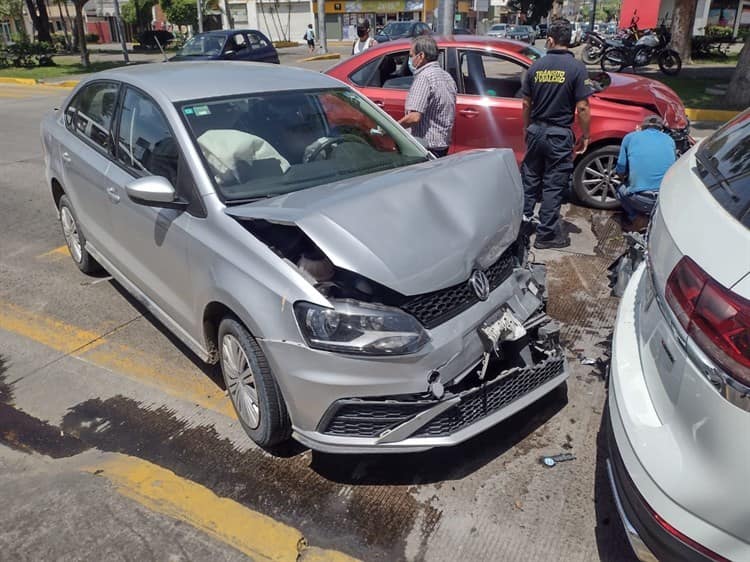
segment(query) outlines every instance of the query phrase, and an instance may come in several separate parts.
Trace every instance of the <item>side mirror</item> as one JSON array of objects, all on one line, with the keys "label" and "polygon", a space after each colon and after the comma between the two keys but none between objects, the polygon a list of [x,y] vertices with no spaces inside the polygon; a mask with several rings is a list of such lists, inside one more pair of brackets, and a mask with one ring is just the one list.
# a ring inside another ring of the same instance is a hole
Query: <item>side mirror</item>
[{"label": "side mirror", "polygon": [[175,190],[171,183],[165,178],[161,176],[149,176],[137,179],[125,186],[126,193],[131,200],[135,203],[147,206],[170,208],[177,208],[181,209],[187,207],[187,202],[181,200],[177,198]]}]

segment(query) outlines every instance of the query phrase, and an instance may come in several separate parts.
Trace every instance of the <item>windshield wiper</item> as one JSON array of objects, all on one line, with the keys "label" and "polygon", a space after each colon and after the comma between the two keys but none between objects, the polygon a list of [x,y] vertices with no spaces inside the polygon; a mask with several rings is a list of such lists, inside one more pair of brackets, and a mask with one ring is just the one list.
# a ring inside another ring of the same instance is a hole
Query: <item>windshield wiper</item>
[{"label": "windshield wiper", "polygon": [[698,150],[696,157],[699,163],[717,180],[716,183],[707,186],[709,190],[718,187],[722,188],[733,200],[738,201],[739,197],[730,186],[726,178],[721,173],[713,161],[712,157],[705,153],[705,150]]},{"label": "windshield wiper", "polygon": [[256,202],[260,200],[267,199],[287,194],[282,192],[277,193],[270,193],[251,197],[235,199],[229,199],[225,201],[225,206],[232,206]]}]

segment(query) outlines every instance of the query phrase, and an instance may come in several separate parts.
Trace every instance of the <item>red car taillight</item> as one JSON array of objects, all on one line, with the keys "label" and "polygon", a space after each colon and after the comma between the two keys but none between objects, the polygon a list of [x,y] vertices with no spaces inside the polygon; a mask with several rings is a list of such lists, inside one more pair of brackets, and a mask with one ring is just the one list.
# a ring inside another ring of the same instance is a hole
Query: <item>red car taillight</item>
[{"label": "red car taillight", "polygon": [[669,276],[666,287],[666,300],[680,323],[694,341],[706,355],[723,368],[725,372],[746,386],[750,386],[750,301],[734,293],[714,280],[691,259],[685,255],[678,263]]}]

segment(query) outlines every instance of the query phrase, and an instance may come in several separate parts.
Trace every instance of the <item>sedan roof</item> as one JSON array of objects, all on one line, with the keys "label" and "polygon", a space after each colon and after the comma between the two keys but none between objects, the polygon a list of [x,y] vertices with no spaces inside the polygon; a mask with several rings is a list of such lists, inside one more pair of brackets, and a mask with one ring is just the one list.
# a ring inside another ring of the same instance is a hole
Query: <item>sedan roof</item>
[{"label": "sedan roof", "polygon": [[[439,47],[446,48],[454,47],[493,48],[525,56],[523,52],[530,48],[528,43],[502,38],[498,38],[482,35],[456,35],[454,36],[433,36]],[[379,50],[389,51],[400,45],[407,46],[411,45],[411,39],[400,39],[379,44],[367,50],[366,53],[374,53]]]},{"label": "sedan roof", "polygon": [[110,79],[129,83],[148,92],[159,93],[172,102],[254,93],[342,87],[341,82],[321,73],[308,70],[266,63],[256,63],[240,61],[198,61],[194,62],[177,62],[157,63],[137,65],[104,71],[91,76],[90,80]]}]

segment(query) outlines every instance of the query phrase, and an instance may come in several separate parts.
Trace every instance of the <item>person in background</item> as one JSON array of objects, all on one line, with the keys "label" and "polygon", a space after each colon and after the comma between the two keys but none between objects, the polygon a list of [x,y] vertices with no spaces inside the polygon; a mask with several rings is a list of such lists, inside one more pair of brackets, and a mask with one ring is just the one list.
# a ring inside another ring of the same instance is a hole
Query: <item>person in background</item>
[{"label": "person in background", "polygon": [[408,64],[414,78],[405,103],[405,116],[399,120],[399,124],[410,129],[413,136],[422,139],[429,150],[438,158],[448,154],[455,118],[457,89],[452,76],[441,68],[438,62],[438,48],[434,39],[428,35],[421,35],[413,41],[410,51]]},{"label": "person in background", "polygon": [[304,35],[304,39],[306,40],[308,47],[310,53],[313,53],[315,48],[315,34],[313,30],[313,25],[308,23],[308,27]]},{"label": "person in background", "polygon": [[664,123],[661,117],[654,115],[648,115],[637,130],[626,135],[622,142],[615,172],[626,180],[618,189],[617,196],[628,221],[622,226],[629,230],[642,230],[646,225],[657,199],[661,182],[666,172],[676,160],[676,145],[671,136],[664,132]]},{"label": "person in background", "polygon": [[[550,248],[563,248],[570,245],[570,238],[562,230],[560,219],[560,210],[563,194],[569,185],[573,169],[573,155],[584,153],[588,146],[590,127],[590,114],[588,98],[593,92],[587,83],[588,75],[586,68],[568,49],[571,38],[571,24],[566,19],[552,21],[548,28],[546,43],[547,53],[531,65],[522,84],[523,108],[523,120],[526,131],[526,153],[521,169],[524,191],[524,219],[527,224],[531,224],[538,191],[542,190],[542,202],[539,212],[539,222],[534,247],[539,249]],[[576,111],[582,131],[582,137],[574,142],[573,124]]]},{"label": "person in background", "polygon": [[369,36],[369,28],[362,24],[361,24],[356,27],[357,38],[354,42],[352,48],[352,54],[356,55],[377,44],[377,41]]}]

